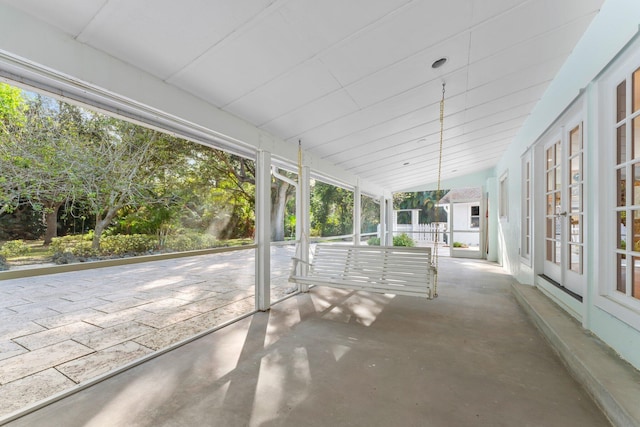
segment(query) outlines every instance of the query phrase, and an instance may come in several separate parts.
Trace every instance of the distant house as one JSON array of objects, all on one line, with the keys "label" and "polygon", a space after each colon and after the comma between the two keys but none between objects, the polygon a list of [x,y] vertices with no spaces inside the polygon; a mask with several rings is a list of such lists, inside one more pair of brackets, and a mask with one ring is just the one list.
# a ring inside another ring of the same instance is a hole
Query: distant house
[{"label": "distant house", "polygon": [[443,197],[438,202],[438,206],[442,207],[447,213],[447,225],[446,229],[449,231],[447,240],[451,242],[451,245],[458,244],[460,249],[470,249],[478,251],[481,249],[483,233],[481,231],[485,228],[483,217],[484,210],[482,208],[483,193],[481,188],[461,188],[451,190]]}]

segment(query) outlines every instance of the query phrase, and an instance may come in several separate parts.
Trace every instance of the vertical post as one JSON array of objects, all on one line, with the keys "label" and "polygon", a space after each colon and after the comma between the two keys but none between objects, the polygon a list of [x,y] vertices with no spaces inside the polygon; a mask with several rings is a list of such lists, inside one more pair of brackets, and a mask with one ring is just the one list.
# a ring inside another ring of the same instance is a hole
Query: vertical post
[{"label": "vertical post", "polygon": [[410,237],[415,241],[419,241],[421,236],[419,232],[419,214],[420,210],[414,208],[411,212],[411,233]]},{"label": "vertical post", "polygon": [[257,154],[256,169],[255,209],[256,227],[255,237],[257,246],[255,261],[255,282],[256,286],[255,293],[255,300],[256,310],[265,311],[270,308],[270,254],[271,232],[270,216],[271,204],[271,177],[270,173],[271,165],[271,156],[269,152],[260,150]]},{"label": "vertical post", "polygon": [[386,239],[387,228],[386,213],[387,213],[386,206],[386,199],[383,195],[379,200],[380,210],[379,231],[380,245],[385,245]]},{"label": "vertical post", "polygon": [[387,227],[388,233],[387,231],[386,241],[385,245],[389,246],[393,246],[393,234],[395,230],[395,226],[397,223],[397,214],[393,208],[393,199],[388,197],[387,202],[387,223],[388,221]]},{"label": "vertical post", "polygon": [[[296,213],[300,227],[300,235],[298,238],[300,251],[299,256],[304,262],[298,264],[302,270],[297,273],[303,276],[307,274],[309,260],[310,244],[310,168],[307,166],[301,166],[302,173],[299,177],[298,186],[300,189],[300,210]],[[308,292],[309,285],[299,284],[298,288],[300,292]]]},{"label": "vertical post", "polygon": [[354,189],[354,204],[353,215],[354,213],[353,223],[354,245],[360,246],[361,242],[361,192],[359,182]]}]

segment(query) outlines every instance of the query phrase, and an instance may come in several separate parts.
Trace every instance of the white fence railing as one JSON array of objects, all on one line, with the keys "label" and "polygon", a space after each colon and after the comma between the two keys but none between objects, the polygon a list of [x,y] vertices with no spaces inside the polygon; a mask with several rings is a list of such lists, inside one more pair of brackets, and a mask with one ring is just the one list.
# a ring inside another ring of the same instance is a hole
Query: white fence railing
[{"label": "white fence railing", "polygon": [[394,231],[394,236],[405,233],[415,241],[418,242],[430,243],[439,242],[446,242],[446,230],[447,228],[445,223],[433,223],[431,224],[396,224]]}]

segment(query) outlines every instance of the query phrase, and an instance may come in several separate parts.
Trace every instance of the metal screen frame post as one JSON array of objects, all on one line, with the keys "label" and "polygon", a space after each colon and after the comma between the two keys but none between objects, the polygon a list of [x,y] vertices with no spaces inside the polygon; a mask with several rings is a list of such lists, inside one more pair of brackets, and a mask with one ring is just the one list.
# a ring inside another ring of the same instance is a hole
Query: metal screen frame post
[{"label": "metal screen frame post", "polygon": [[353,228],[354,240],[353,244],[359,246],[361,243],[361,192],[360,185],[358,179],[358,184],[355,186],[354,191]]},{"label": "metal screen frame post", "polygon": [[[300,226],[300,235],[297,236],[300,249],[300,258],[303,262],[297,264],[302,271],[296,272],[303,277],[307,275],[309,262],[310,242],[310,166],[301,166],[302,173],[299,177],[300,199],[299,208],[300,210],[297,214]],[[309,286],[305,284],[298,284],[298,288],[299,292],[308,292]]]},{"label": "metal screen frame post", "polygon": [[256,219],[255,230],[256,249],[255,266],[255,305],[257,310],[266,311],[270,309],[270,266],[271,220],[270,216],[271,204],[271,153],[261,150],[257,152],[256,164],[255,197],[255,215]]}]

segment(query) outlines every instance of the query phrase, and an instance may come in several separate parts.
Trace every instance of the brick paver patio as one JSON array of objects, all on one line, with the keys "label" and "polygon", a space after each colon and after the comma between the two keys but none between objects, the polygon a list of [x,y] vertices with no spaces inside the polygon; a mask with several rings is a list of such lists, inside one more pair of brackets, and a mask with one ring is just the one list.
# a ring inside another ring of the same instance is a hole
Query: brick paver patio
[{"label": "brick paver patio", "polygon": [[[143,356],[197,334],[254,309],[254,249],[238,251],[43,276],[0,281],[0,417],[107,372]],[[283,297],[290,286],[287,281],[293,247],[273,247],[272,252],[272,301]]]}]

